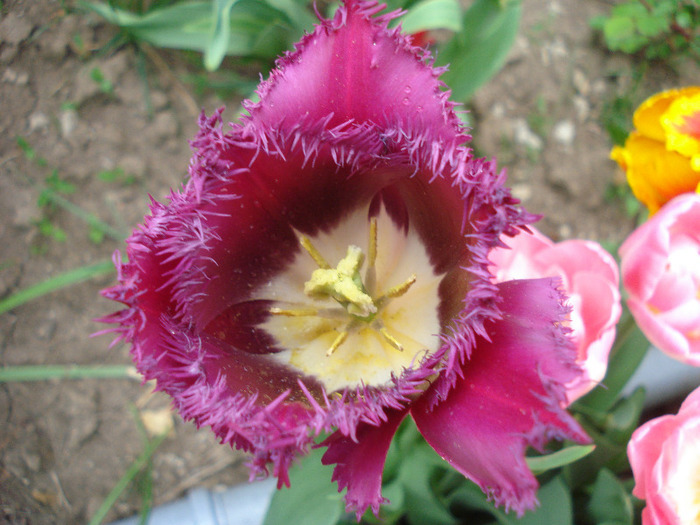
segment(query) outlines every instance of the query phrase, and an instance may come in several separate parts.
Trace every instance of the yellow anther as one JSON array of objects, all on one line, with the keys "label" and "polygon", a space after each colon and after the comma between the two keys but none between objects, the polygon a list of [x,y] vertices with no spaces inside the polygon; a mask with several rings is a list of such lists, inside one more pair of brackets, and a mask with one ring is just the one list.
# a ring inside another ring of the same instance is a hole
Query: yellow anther
[{"label": "yellow anther", "polygon": [[327,351],[325,356],[329,357],[341,346],[348,336],[348,331],[344,331],[346,330],[340,332],[331,345]]},{"label": "yellow anther", "polygon": [[325,269],[329,269],[330,265],[326,261],[319,251],[314,247],[309,238],[304,235],[300,235],[300,243],[302,246],[309,254],[320,268]]},{"label": "yellow anther", "polygon": [[368,254],[368,266],[373,268],[376,262],[377,252],[377,221],[376,217],[370,218],[369,229]]},{"label": "yellow anther", "polygon": [[403,351],[404,349],[403,345],[395,338],[391,335],[385,327],[381,327],[379,331],[386,341],[394,348],[399,351]]},{"label": "yellow anther", "polygon": [[405,294],[414,283],[416,282],[417,278],[416,274],[413,274],[404,282],[389,289],[378,301],[383,300],[387,298],[394,298],[399,297]]}]

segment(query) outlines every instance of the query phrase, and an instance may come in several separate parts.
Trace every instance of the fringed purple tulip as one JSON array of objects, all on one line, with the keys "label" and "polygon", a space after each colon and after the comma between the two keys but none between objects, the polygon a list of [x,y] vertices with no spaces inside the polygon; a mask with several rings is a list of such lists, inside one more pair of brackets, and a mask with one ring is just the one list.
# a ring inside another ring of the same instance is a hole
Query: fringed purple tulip
[{"label": "fringed purple tulip", "polygon": [[578,374],[575,350],[564,329],[567,312],[555,279],[492,283],[486,255],[502,235],[513,235],[533,221],[503,187],[504,177],[490,161],[474,158],[446,89],[426,52],[412,46],[406,36],[386,26],[394,14],[374,17],[382,8],[375,3],[347,0],[332,20],[324,21],[279,63],[259,89],[260,103],[245,103],[250,115],[222,132],[221,112],[201,118],[187,183],[164,204],[152,202],[150,215],[128,240],[128,264],[119,264],[119,284],[104,293],[127,308],[106,318],[129,344],[139,370],[171,396],[177,411],[200,426],[209,425],[222,441],[250,453],[252,476],[266,475],[271,467],[279,486],[288,484],[288,469],[296,455],[305,453],[322,432],[331,432],[323,462],[336,465],[334,478],[346,492],[348,508],[360,514],[370,506],[376,514],[382,501],[381,476],[387,450],[396,428],[409,413],[437,452],[490,495],[496,503],[521,513],[535,505],[537,484],[523,457],[528,445],[540,449],[551,438],[588,441],[575,420],[564,411],[565,388]]}]

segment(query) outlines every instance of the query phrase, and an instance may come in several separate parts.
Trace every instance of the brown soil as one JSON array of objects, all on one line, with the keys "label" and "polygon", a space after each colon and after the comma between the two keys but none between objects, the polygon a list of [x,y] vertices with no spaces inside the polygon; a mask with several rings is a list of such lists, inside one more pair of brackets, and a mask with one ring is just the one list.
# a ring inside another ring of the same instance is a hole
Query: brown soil
[{"label": "brown soil", "polygon": [[[223,102],[214,98],[196,99],[180,79],[184,62],[174,54],[157,51],[147,64],[154,114],[149,116],[133,50],[126,48],[104,56],[90,52],[108,41],[114,33],[95,18],[65,14],[59,0],[5,0],[0,21],[0,238],[0,298],[62,272],[109,258],[123,244],[109,239],[92,243],[85,222],[60,209],[47,212],[36,205],[41,185],[54,169],[78,190],[67,198],[127,233],[147,211],[148,193],[161,198],[184,178],[189,158],[188,140],[196,132],[196,115],[202,106],[209,114]],[[609,55],[595,42],[586,20],[610,7],[606,2],[590,0],[527,0],[523,28],[504,70],[473,100],[474,141],[482,155],[495,156],[508,168],[511,184],[530,211],[545,215],[539,227],[556,239],[578,237],[615,242],[621,240],[633,226],[620,205],[604,200],[605,189],[619,175],[608,157],[611,141],[598,121],[603,104],[630,83],[630,58]],[[0,384],[0,523],[76,523],[88,520],[144,447],[132,410],[134,406],[152,421],[169,405],[165,396],[150,394],[151,387],[130,379],[102,379]],[[89,337],[102,327],[91,320],[114,310],[114,305],[98,296],[98,291],[112,283],[109,276],[46,295],[0,316],[0,365],[130,363],[125,345],[109,349],[110,336]],[[174,430],[153,456],[154,496],[157,505],[178,497],[194,486],[231,485],[247,478],[242,455],[217,444],[211,433],[175,419]],[[698,79],[697,68],[681,73],[658,66],[647,75],[640,96]],[[112,509],[109,520],[138,511],[138,493],[128,491]],[[66,232],[63,243],[40,235],[36,222],[44,215]],[[96,174],[118,168],[135,177],[135,182],[104,182]],[[15,139],[22,136],[46,162],[46,166],[27,158]],[[91,76],[96,67],[114,88],[106,93]],[[238,103],[229,101],[228,118],[232,119]]]}]

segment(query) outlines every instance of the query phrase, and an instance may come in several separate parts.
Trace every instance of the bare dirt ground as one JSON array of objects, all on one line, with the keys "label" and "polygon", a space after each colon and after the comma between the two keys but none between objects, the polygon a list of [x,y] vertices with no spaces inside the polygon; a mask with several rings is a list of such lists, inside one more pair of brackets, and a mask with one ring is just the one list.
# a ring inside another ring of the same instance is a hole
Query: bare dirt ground
[{"label": "bare dirt ground", "polygon": [[[147,194],[161,198],[184,178],[189,158],[188,140],[196,131],[196,115],[202,107],[210,113],[223,102],[214,98],[195,98],[180,80],[184,62],[172,53],[162,53],[146,64],[154,113],[149,117],[133,51],[127,47],[106,56],[89,52],[109,41],[114,31],[94,18],[66,14],[59,0],[5,0],[0,24],[0,298],[59,273],[109,258],[123,244],[108,238],[96,243],[89,239],[86,223],[60,208],[49,212],[36,204],[45,180],[53,171],[78,189],[65,197],[126,233],[141,220],[147,209]],[[619,241],[633,228],[621,205],[604,200],[606,187],[621,176],[607,156],[612,143],[599,122],[603,104],[629,86],[632,59],[608,54],[595,40],[587,20],[608,10],[610,3],[598,0],[526,0],[522,29],[505,67],[472,101],[475,144],[482,155],[495,156],[508,168],[511,186],[530,211],[545,214],[539,228],[555,239],[579,237],[612,242]],[[166,397],[150,394],[151,387],[130,379],[80,380],[0,384],[0,523],[78,523],[87,521],[144,447],[131,407],[153,417],[169,405]],[[113,281],[105,277],[58,291],[0,315],[0,365],[130,363],[124,344],[108,350],[110,336],[89,337],[102,327],[91,320],[114,310],[97,292]],[[247,479],[241,454],[217,445],[212,435],[176,418],[173,430],[153,458],[154,498],[157,505],[176,498],[194,486],[230,485]],[[639,97],[699,79],[697,68],[675,70],[667,66],[654,66],[644,78]],[[138,493],[128,491],[110,513],[109,520],[138,511]],[[64,242],[41,235],[36,224],[44,217],[66,233]],[[119,169],[134,180],[103,181],[96,174]],[[19,136],[37,153],[33,160],[17,145]],[[110,90],[96,80],[95,69],[114,87]],[[237,101],[227,101],[229,120],[237,109]]]}]

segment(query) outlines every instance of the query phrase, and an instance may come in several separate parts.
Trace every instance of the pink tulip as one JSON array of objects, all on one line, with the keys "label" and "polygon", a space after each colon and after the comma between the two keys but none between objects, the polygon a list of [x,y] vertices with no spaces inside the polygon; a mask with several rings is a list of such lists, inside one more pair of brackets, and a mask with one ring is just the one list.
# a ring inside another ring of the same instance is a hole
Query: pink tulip
[{"label": "pink tulip", "polygon": [[599,244],[591,241],[573,240],[555,243],[532,227],[532,233],[523,232],[514,238],[505,240],[510,248],[495,248],[488,257],[495,266],[494,274],[497,282],[519,279],[546,277],[559,277],[572,309],[570,316],[570,326],[577,349],[577,363],[585,373],[566,385],[568,404],[584,395],[604,378],[607,368],[608,356],[616,335],[615,328],[621,313],[618,269],[615,261]]},{"label": "pink tulip", "polygon": [[670,201],[654,216],[630,235],[620,249],[623,284],[629,295],[627,303],[639,327],[653,344],[672,357],[688,364],[700,366],[700,194],[684,194]]},{"label": "pink tulip", "polygon": [[698,477],[700,470],[700,387],[687,397],[677,415],[667,415],[652,420],[643,425],[635,431],[628,446],[628,454],[636,484],[632,494],[647,501],[642,514],[642,525],[680,525],[700,523],[700,487]]}]

